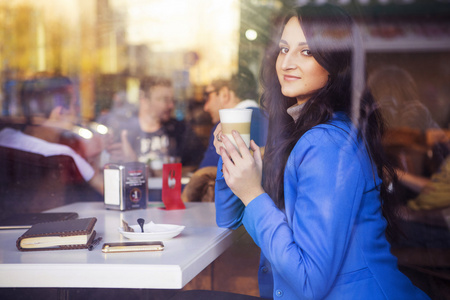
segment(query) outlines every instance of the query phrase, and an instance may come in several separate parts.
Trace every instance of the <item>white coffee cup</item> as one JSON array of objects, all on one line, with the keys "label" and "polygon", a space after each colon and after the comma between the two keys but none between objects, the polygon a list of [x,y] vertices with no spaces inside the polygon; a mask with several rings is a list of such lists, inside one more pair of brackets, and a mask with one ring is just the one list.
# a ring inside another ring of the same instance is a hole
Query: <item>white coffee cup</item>
[{"label": "white coffee cup", "polygon": [[219,110],[220,119],[222,128],[222,133],[227,136],[237,149],[238,148],[236,143],[232,135],[232,130],[236,130],[241,136],[248,148],[250,145],[250,129],[251,123],[252,109],[235,109],[223,109]]}]

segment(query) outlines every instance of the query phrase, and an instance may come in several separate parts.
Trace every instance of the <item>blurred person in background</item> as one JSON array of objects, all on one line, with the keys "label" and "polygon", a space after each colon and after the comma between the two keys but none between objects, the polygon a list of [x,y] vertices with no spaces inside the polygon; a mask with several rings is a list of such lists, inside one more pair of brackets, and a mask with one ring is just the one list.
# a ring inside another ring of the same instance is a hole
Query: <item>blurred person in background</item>
[{"label": "blurred person in background", "polygon": [[20,93],[20,101],[23,115],[27,118],[22,130],[7,127],[0,131],[0,146],[16,149],[45,156],[66,155],[72,157],[81,175],[86,182],[101,195],[103,194],[103,176],[96,163],[98,157],[104,148],[100,138],[91,132],[88,138],[79,135],[79,130],[77,113],[76,98],[73,84],[69,78],[62,76],[37,76],[36,78],[24,81]]},{"label": "blurred person in background", "polygon": [[[399,220],[397,222],[403,234],[395,236],[391,241],[393,248],[416,247],[428,248],[431,258],[433,248],[439,248],[450,247],[450,233],[443,212],[450,207],[450,159],[448,155],[450,143],[445,133],[433,119],[427,107],[420,101],[417,86],[412,76],[405,70],[396,66],[383,66],[372,72],[368,79],[368,85],[386,122],[386,132],[383,144],[394,167],[399,180],[393,188],[400,201],[398,211]],[[420,264],[427,259],[420,257],[415,261],[410,259],[410,263]]]},{"label": "blurred person in background", "polygon": [[[422,176],[429,176],[437,170],[444,160],[448,153],[448,147],[442,137],[446,135],[434,119],[426,106],[420,101],[418,88],[412,76],[405,70],[396,66],[383,66],[370,73],[368,80],[368,86],[386,122],[386,134],[383,140],[384,145],[395,166],[401,170]],[[414,154],[417,157],[407,157]]]},{"label": "blurred person in background", "polygon": [[210,114],[212,121],[215,125],[211,132],[208,147],[200,164],[200,168],[208,166],[217,166],[219,156],[216,152],[214,145],[214,132],[217,125],[220,121],[219,110],[230,108],[247,108],[252,109],[251,138],[259,145],[263,147],[266,144],[268,120],[266,115],[260,108],[258,102],[258,92],[257,83],[251,71],[245,67],[241,67],[238,73],[233,75],[230,80],[214,80],[205,88],[205,99],[204,110]]},{"label": "blurred person in background", "polygon": [[418,88],[412,76],[406,70],[394,65],[390,65],[381,67],[372,72],[368,79],[368,86],[374,98],[379,106],[387,127],[391,129],[396,128],[412,128],[424,131],[431,128],[441,128],[433,119],[431,114],[426,106],[420,101]]},{"label": "blurred person in background", "polygon": [[[394,230],[390,223],[394,218],[395,200],[389,192],[389,184],[395,180],[395,172],[385,157],[381,141],[383,130],[382,119],[369,92],[365,92],[364,74],[352,74],[353,70],[363,71],[363,49],[353,21],[345,11],[329,3],[320,6],[304,5],[286,14],[262,65],[262,81],[264,90],[262,104],[269,114],[269,134],[263,159],[259,147],[253,140],[249,151],[237,132],[232,133],[239,146],[239,153],[233,146],[228,138],[222,134],[220,123],[216,130],[215,147],[220,156],[215,189],[216,219],[219,226],[236,229],[243,224],[261,250],[261,257],[258,277],[261,296],[265,298],[312,299],[429,299],[426,294],[412,284],[410,280],[398,270],[397,260],[390,252],[390,246],[384,232]],[[360,101],[358,114],[352,113],[353,101]]]},{"label": "blurred person in background", "polygon": [[[126,91],[121,90],[114,93],[112,99],[111,103],[111,107],[107,110],[102,111],[95,121],[107,127],[107,133],[105,137],[104,141],[106,145],[110,145],[121,141],[121,131],[123,126],[130,120],[137,117],[138,109],[137,105],[134,105],[129,102]],[[111,158],[107,148],[102,153],[99,164],[103,168],[105,164],[109,163]],[[118,146],[123,144],[117,144]]]},{"label": "blurred person in background", "polygon": [[267,138],[268,122],[267,117],[258,104],[258,94],[257,83],[252,72],[247,68],[241,67],[237,73],[232,76],[230,80],[213,80],[206,88],[204,94],[205,99],[204,110],[210,114],[214,126],[211,132],[207,148],[197,171],[195,171],[190,180],[183,190],[182,197],[183,201],[214,202],[214,187],[215,179],[219,157],[214,146],[214,132],[220,121],[219,110],[230,108],[248,108],[252,110],[252,116],[250,132],[251,138],[259,145],[264,146]]},{"label": "blurred person in background", "polygon": [[416,83],[410,74],[405,70],[396,66],[383,66],[371,73],[368,79],[368,85],[387,124],[387,133],[383,141],[386,150],[397,172],[401,186],[397,187],[403,200],[412,210],[430,209],[450,205],[446,196],[448,188],[446,186],[448,167],[449,140],[445,133],[433,119],[428,109],[419,99],[419,94]]},{"label": "blurred person in background", "polygon": [[148,164],[153,171],[158,172],[161,170],[164,163],[168,163],[181,162],[184,168],[196,168],[202,159],[201,153],[205,150],[200,140],[193,130],[190,125],[183,121],[179,121],[173,118],[174,104],[174,96],[172,83],[169,79],[158,77],[146,77],[141,80],[140,87],[141,92],[139,101],[138,118],[131,118],[121,124],[120,142],[109,146],[108,149],[111,155],[110,160],[114,162],[139,161]]},{"label": "blurred person in background", "polygon": [[419,195],[411,199],[407,199],[407,206],[411,209],[416,211],[423,210],[431,210],[450,207],[450,156],[447,157],[442,164],[439,170],[433,174],[430,178],[422,176],[418,176],[398,169],[397,172],[399,180],[413,190],[413,191]]},{"label": "blurred person in background", "polygon": [[106,126],[111,130],[113,135],[120,135],[120,128],[117,127],[119,123],[125,122],[133,117],[137,116],[138,109],[136,105],[131,104],[128,100],[127,94],[125,90],[121,90],[113,94],[112,100],[111,107],[108,111],[103,113],[97,118],[97,122]]}]

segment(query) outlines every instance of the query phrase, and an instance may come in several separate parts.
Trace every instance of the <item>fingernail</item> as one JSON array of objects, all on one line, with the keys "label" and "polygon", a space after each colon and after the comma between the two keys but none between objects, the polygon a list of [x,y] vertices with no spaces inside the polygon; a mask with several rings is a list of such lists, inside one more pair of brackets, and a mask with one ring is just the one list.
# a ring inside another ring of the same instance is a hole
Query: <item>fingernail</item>
[{"label": "fingernail", "polygon": [[232,130],[232,134],[235,135],[239,134],[238,133],[236,130]]}]

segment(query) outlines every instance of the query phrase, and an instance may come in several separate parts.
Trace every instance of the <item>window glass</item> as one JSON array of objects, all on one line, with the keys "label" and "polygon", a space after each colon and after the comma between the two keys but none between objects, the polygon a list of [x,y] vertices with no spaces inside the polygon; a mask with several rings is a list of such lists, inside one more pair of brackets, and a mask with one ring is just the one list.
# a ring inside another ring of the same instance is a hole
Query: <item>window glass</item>
[{"label": "window glass", "polygon": [[[383,146],[387,156],[397,170],[399,182],[391,185],[401,199],[398,222],[404,234],[391,241],[402,271],[432,296],[441,297],[440,284],[448,279],[449,262],[442,263],[438,258],[442,250],[450,248],[450,143],[450,2],[444,0],[121,0],[0,0],[0,154],[1,216],[14,212],[37,212],[76,201],[103,201],[103,171],[105,164],[138,161],[149,166],[151,178],[160,178],[163,164],[180,162],[183,166],[183,178],[191,176],[201,166],[215,166],[218,158],[207,156],[216,152],[209,142],[219,115],[213,112],[224,98],[223,83],[244,69],[256,80],[244,85],[254,85],[255,93],[246,98],[258,104],[262,91],[259,83],[261,67],[281,12],[298,5],[331,3],[344,8],[355,19],[363,48],[358,66],[353,69],[353,121],[359,117],[359,96],[369,91],[385,121],[386,129]],[[153,180],[149,183],[151,200],[159,201]],[[322,33],[341,37],[338,27],[335,31]],[[197,198],[206,199],[205,195],[194,194]]]}]

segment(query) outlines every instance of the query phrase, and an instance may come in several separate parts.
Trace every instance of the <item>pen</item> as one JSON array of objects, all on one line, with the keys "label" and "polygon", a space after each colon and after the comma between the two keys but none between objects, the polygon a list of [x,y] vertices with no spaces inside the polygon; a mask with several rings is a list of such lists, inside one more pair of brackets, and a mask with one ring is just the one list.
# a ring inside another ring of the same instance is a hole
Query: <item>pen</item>
[{"label": "pen", "polygon": [[95,239],[88,248],[89,251],[91,251],[99,244],[102,239],[102,237],[98,237],[100,238]]}]

